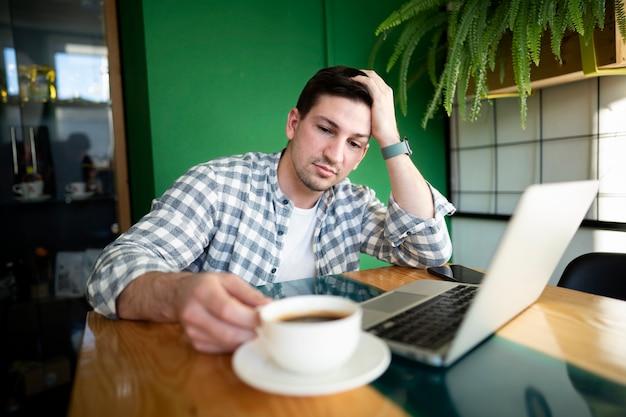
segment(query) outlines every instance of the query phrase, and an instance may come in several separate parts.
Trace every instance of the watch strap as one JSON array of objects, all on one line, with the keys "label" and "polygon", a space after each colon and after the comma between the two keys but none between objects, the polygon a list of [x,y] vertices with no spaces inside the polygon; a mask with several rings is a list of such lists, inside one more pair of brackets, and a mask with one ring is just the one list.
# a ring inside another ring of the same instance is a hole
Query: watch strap
[{"label": "watch strap", "polygon": [[406,154],[410,156],[413,153],[405,136],[399,143],[388,146],[381,148],[382,155],[385,160],[402,154]]}]

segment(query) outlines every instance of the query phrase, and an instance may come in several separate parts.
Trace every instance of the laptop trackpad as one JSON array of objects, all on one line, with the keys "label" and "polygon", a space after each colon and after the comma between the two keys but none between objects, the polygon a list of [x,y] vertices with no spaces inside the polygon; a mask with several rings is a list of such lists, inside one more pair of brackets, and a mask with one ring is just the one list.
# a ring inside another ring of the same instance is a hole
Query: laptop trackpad
[{"label": "laptop trackpad", "polygon": [[411,294],[399,292],[392,292],[390,293],[368,302],[365,306],[366,309],[379,311],[389,313],[391,313],[404,308],[409,305],[414,304],[427,297],[415,294]]}]

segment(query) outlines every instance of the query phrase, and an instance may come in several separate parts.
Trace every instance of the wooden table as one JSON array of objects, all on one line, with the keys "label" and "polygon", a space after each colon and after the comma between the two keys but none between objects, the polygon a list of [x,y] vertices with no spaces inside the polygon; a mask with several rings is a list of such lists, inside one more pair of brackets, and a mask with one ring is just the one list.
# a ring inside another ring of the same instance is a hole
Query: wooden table
[{"label": "wooden table", "polygon": [[[227,417],[246,416],[402,416],[407,414],[403,408],[370,385],[337,394],[318,397],[293,397],[268,394],[245,385],[234,373],[231,366],[231,355],[208,355],[195,352],[186,341],[178,325],[109,320],[95,313],[89,313],[78,363],[69,412],[69,416],[223,416]],[[626,385],[626,302],[549,286],[536,303],[497,332],[498,336],[572,364],[619,385]],[[417,279],[434,279],[424,271],[400,267],[386,267],[343,274],[384,290],[388,290]]]}]

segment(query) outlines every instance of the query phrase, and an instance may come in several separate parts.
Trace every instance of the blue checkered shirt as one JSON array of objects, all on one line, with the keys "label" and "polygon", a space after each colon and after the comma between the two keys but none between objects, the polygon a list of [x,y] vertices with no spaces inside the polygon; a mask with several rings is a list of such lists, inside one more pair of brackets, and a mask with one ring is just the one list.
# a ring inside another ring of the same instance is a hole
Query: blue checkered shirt
[{"label": "blue checkered shirt", "polygon": [[[116,319],[115,299],[133,279],[149,271],[177,272],[182,271],[225,271],[237,274],[254,286],[274,282],[290,218],[294,205],[278,187],[277,170],[280,154],[248,153],[243,155],[217,159],[193,167],[181,177],[154,203],[151,211],[116,240],[106,247],[98,259],[87,284],[87,296],[95,311]],[[447,261],[451,254],[451,244],[444,218],[456,210],[438,191],[431,187],[436,209],[436,217],[426,220],[416,217],[400,208],[391,196],[387,207],[377,199],[373,190],[365,186],[353,184],[347,179],[325,191],[320,200],[313,242],[317,275],[320,276],[358,270],[361,251],[388,263],[416,267],[439,265]]]}]

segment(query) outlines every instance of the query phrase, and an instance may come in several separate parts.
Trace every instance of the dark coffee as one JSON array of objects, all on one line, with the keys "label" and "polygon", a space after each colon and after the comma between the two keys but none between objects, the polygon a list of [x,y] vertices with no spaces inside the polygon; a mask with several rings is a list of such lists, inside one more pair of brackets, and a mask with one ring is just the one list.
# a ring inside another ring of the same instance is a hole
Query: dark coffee
[{"label": "dark coffee", "polygon": [[347,317],[350,314],[345,312],[331,311],[323,311],[312,311],[301,313],[294,313],[285,315],[277,318],[277,321],[288,322],[294,322],[305,323],[333,321]]}]

